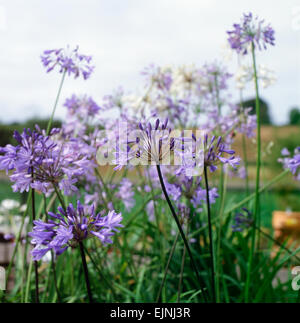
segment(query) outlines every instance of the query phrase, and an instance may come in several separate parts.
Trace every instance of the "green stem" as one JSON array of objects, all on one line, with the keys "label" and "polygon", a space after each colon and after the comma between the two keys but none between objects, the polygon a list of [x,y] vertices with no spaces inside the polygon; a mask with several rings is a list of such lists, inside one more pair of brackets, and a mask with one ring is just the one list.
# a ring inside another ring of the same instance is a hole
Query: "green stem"
[{"label": "green stem", "polygon": [[[34,262],[35,278],[35,302],[37,303],[41,302],[39,300],[39,282],[38,265],[38,261],[35,260]],[[32,189],[31,192],[32,198],[31,196],[32,206],[32,221],[34,222],[36,219],[35,199],[35,189]]]},{"label": "green stem", "polygon": [[[182,287],[183,276],[185,263],[186,251],[186,247],[184,246],[182,257],[180,273],[180,276],[178,285],[177,302],[180,303]],[[187,231],[187,236],[188,234],[188,229]]]},{"label": "green stem", "polygon": [[116,300],[116,293],[114,289],[113,281],[112,280],[111,285],[108,280],[105,276],[102,271],[98,266],[93,258],[85,246],[84,249],[84,250],[93,264],[95,268],[96,269],[103,280],[104,282],[111,291],[113,295],[113,296]]},{"label": "green stem", "polygon": [[65,78],[66,74],[66,70],[64,70],[59,87],[57,95],[55,101],[51,116],[48,123],[47,128],[46,134],[49,135],[51,128],[54,116],[57,106],[61,92],[62,88]]},{"label": "green stem", "polygon": [[159,214],[157,211],[156,198],[155,200],[154,190],[151,179],[151,178],[148,166],[147,168],[148,182],[151,190],[151,194],[154,208],[154,212],[157,230],[157,234],[156,237],[155,242],[158,247],[160,251],[161,266],[160,269],[162,269],[164,265],[165,261],[164,252],[164,248],[162,237],[162,233],[160,229],[160,221]]},{"label": "green stem", "polygon": [[211,272],[212,288],[213,300],[215,304],[216,302],[216,296],[215,277],[215,273],[214,254],[214,249],[213,236],[212,227],[211,216],[210,207],[209,192],[208,179],[207,170],[207,166],[205,166],[204,169],[204,174],[206,190],[206,191],[207,213],[208,217],[209,241],[210,239],[210,258]]},{"label": "green stem", "polygon": [[163,280],[162,281],[157,295],[156,302],[157,303],[159,303],[161,297],[161,293],[165,283],[167,275],[168,270],[174,253],[175,249],[179,236],[179,232],[177,232],[176,236],[171,249],[166,266],[164,272]]},{"label": "green stem", "polygon": [[57,196],[64,210],[66,211],[66,206],[64,201],[58,189],[55,184],[53,186]]},{"label": "green stem", "polygon": [[[255,190],[254,213],[253,219],[254,225],[260,227],[260,223],[259,200],[260,177],[261,157],[261,140],[260,117],[260,109],[259,94],[257,74],[256,61],[254,45],[252,42],[252,57],[253,63],[254,79],[256,95],[256,106],[257,128],[257,149],[256,172],[256,181]],[[256,237],[256,230],[252,228],[252,234],[250,251],[249,255],[247,273],[245,289],[245,302],[249,302],[249,293],[251,276],[252,266],[255,251]]]},{"label": "green stem", "polygon": [[57,276],[56,272],[55,259],[53,250],[51,250],[51,266],[53,277],[54,285],[58,300],[59,303],[61,303],[61,300],[59,291],[57,281]]},{"label": "green stem", "polygon": [[261,130],[260,109],[259,93],[258,82],[257,73],[256,62],[254,46],[252,43],[252,55],[253,61],[254,79],[255,83],[256,99],[256,106],[257,128],[257,159],[256,164],[257,168],[256,173],[256,179],[255,194],[256,192],[255,198],[254,213],[255,225],[257,220],[259,227],[260,225],[260,220],[259,199],[260,178],[261,158]]},{"label": "green stem", "polygon": [[163,179],[159,165],[157,165],[157,170],[161,186],[165,197],[169,207],[171,211],[171,213],[175,221],[181,236],[186,247],[190,258],[191,264],[194,270],[194,271],[199,283],[199,288],[204,299],[206,302],[206,295],[202,287],[202,284],[198,270],[191,251],[189,245],[189,244],[183,231],[180,223],[172,204],[169,198]]},{"label": "green stem", "polygon": [[[52,271],[54,284],[55,290],[57,294],[58,302],[61,303],[60,295],[59,292],[57,282],[56,268],[55,263],[55,259],[53,250],[51,250],[51,268],[49,271],[49,276],[51,272],[52,269]],[[44,213],[46,218],[46,222],[48,222],[47,211],[47,200],[45,194],[43,194],[44,208]],[[48,278],[49,280],[49,277]]]},{"label": "green stem", "polygon": [[[246,135],[244,134],[243,133],[242,138],[243,154],[243,158],[245,169],[245,173],[246,191],[246,196],[248,196],[249,192],[249,186],[248,167],[248,163],[247,152],[246,139]],[[242,88],[240,91],[240,107],[242,111],[243,113],[244,111],[243,94]],[[240,58],[238,55],[238,64],[240,67]],[[242,115],[244,119],[244,113]]]},{"label": "green stem", "polygon": [[91,291],[90,282],[89,278],[88,269],[85,256],[84,247],[82,241],[80,241],[79,244],[80,251],[84,273],[85,281],[88,295],[89,301],[89,303],[93,303],[92,293]]},{"label": "green stem", "polygon": [[27,303],[28,303],[29,294],[30,286],[30,282],[31,278],[32,266],[33,262],[31,259],[30,261],[27,277],[26,286],[25,293],[25,297],[24,302]]},{"label": "green stem", "polygon": [[224,175],[223,189],[223,193],[221,198],[220,219],[218,225],[217,243],[216,258],[216,300],[218,304],[220,301],[220,288],[221,280],[220,282],[221,272],[221,238],[223,221],[225,202],[227,190],[227,186],[228,174],[227,168]]},{"label": "green stem", "polygon": [[246,196],[250,195],[249,194],[249,185],[248,168],[248,164],[247,151],[246,140],[246,136],[244,133],[242,137],[243,153],[243,157],[245,170],[245,174],[246,190]]}]

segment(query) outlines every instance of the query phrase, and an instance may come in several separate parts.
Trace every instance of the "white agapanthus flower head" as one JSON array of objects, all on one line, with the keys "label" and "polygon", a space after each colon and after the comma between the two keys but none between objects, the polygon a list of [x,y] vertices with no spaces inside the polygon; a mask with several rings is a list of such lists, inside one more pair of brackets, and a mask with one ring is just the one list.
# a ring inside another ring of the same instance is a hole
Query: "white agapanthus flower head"
[{"label": "white agapanthus flower head", "polygon": [[9,211],[20,207],[20,203],[18,201],[11,199],[5,199],[1,202],[0,206],[1,210],[5,210]]},{"label": "white agapanthus flower head", "polygon": [[193,91],[197,90],[196,85],[197,84],[198,84],[200,80],[200,76],[199,71],[194,64],[188,64],[190,65],[185,65],[177,66],[179,67],[173,69],[173,83],[171,89],[171,91],[179,93],[181,93],[185,91]]},{"label": "white agapanthus flower head", "polygon": [[[245,88],[247,83],[253,81],[254,77],[254,74],[253,67],[249,65],[241,65],[238,70],[235,76],[236,84],[237,88],[241,90]],[[260,64],[257,69],[257,76],[263,87],[266,88],[270,86],[275,83],[277,79],[276,80],[275,72],[269,68],[262,64]]]}]

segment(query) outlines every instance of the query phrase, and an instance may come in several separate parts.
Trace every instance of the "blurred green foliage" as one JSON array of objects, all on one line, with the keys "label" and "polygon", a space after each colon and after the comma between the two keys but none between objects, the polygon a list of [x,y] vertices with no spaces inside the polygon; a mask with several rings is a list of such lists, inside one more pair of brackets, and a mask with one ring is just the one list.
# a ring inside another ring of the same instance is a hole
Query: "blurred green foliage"
[{"label": "blurred green foliage", "polygon": [[[272,123],[271,118],[269,112],[269,106],[266,101],[265,101],[262,99],[260,99],[260,108],[261,124],[266,125],[271,125]],[[256,99],[254,98],[242,102],[242,106],[245,108],[253,107],[250,113],[252,115],[256,114]]]},{"label": "blurred green foliage", "polygon": [[[40,125],[38,126],[42,129],[46,129],[49,119],[32,118],[23,123],[14,122],[9,124],[6,124],[0,123],[0,146],[4,146],[7,144],[15,144],[15,139],[14,141],[13,134],[14,130],[16,130],[20,132],[22,132],[24,128],[27,128],[34,129],[35,125]],[[62,127],[61,126],[61,121],[57,120],[53,120],[52,128]]]},{"label": "blurred green foliage", "polygon": [[294,107],[290,110],[289,115],[289,124],[292,125],[300,125],[300,109],[298,107]]}]

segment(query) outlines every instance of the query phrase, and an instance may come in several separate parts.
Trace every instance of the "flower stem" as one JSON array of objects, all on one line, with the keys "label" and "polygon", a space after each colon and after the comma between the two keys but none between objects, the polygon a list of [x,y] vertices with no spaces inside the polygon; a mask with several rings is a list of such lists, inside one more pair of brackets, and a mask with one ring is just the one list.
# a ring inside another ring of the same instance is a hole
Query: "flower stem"
[{"label": "flower stem", "polygon": [[255,219],[255,225],[257,221],[259,226],[260,224],[260,220],[259,199],[260,177],[261,159],[261,133],[260,106],[259,92],[258,83],[256,63],[256,62],[254,46],[252,43],[252,55],[253,61],[254,79],[255,83],[256,99],[256,106],[257,128],[257,159],[256,163],[257,165],[256,174],[255,199],[255,207],[254,211]]},{"label": "flower stem", "polygon": [[[39,282],[38,265],[38,261],[35,260],[34,262],[35,278],[35,299],[36,303],[39,303]],[[35,202],[35,189],[32,189],[31,192],[32,210],[32,221],[35,221],[36,217]]]},{"label": "flower stem", "polygon": [[[55,290],[57,295],[58,301],[60,304],[61,302],[60,296],[57,283],[56,267],[55,264],[55,259],[53,250],[51,250],[51,268],[49,272],[49,276],[52,270],[53,277]],[[48,222],[47,211],[47,199],[44,193],[43,195],[44,209],[44,213],[46,218],[46,222]]]},{"label": "flower stem", "polygon": [[[249,184],[248,167],[248,163],[247,150],[246,135],[244,132],[242,136],[243,155],[243,156],[245,171],[245,176],[246,192],[246,196],[250,195],[249,194]],[[241,88],[240,91],[240,108],[241,113],[244,113],[244,108],[243,92]],[[240,67],[240,57],[238,54],[238,64]]]},{"label": "flower stem", "polygon": [[166,279],[168,270],[174,253],[175,249],[179,236],[180,233],[178,232],[176,235],[175,239],[172,246],[169,256],[164,272],[163,280],[162,281],[159,290],[156,300],[156,303],[159,303],[161,295],[162,290],[164,286]]},{"label": "flower stem", "polygon": [[184,245],[184,249],[183,251],[181,265],[180,276],[178,285],[177,302],[180,303],[181,293],[182,287],[183,275],[185,263],[186,252],[186,248]]},{"label": "flower stem", "polygon": [[224,176],[223,187],[221,201],[221,205],[220,209],[218,226],[217,235],[216,256],[216,281],[215,279],[216,285],[216,302],[219,303],[220,301],[220,286],[221,282],[220,280],[222,268],[221,267],[221,245],[222,237],[221,239],[222,231],[223,220],[224,214],[225,202],[227,191],[228,170],[227,168],[226,168]]},{"label": "flower stem", "polygon": [[24,302],[27,303],[28,303],[29,293],[30,287],[30,283],[31,279],[30,279],[32,271],[32,265],[33,261],[31,259],[30,262],[28,270],[26,285],[25,291],[25,295]]},{"label": "flower stem", "polygon": [[[252,57],[253,63],[254,79],[256,95],[256,106],[257,128],[257,148],[256,171],[256,181],[255,190],[254,213],[254,218],[253,216],[254,226],[260,227],[260,223],[259,200],[260,177],[261,157],[261,140],[260,117],[260,107],[259,94],[257,74],[256,61],[254,45],[252,42]],[[248,302],[249,298],[250,279],[252,268],[253,259],[255,251],[256,237],[256,229],[252,229],[252,235],[251,244],[248,263],[248,267],[246,280],[245,291],[245,302]]]},{"label": "flower stem", "polygon": [[206,200],[207,204],[208,224],[209,234],[210,246],[210,250],[211,258],[210,256],[211,268],[211,272],[213,299],[215,303],[216,301],[216,295],[215,278],[215,274],[214,255],[213,236],[212,230],[212,226],[210,208],[209,194],[208,177],[207,172],[207,168],[205,165],[204,170],[204,174],[206,189]]},{"label": "flower stem", "polygon": [[159,165],[157,165],[157,170],[161,186],[165,197],[172,214],[184,243],[188,252],[190,259],[191,263],[197,278],[200,286],[199,287],[202,295],[205,301],[207,300],[204,292],[202,286],[201,280],[192,254],[190,249],[189,244],[183,231],[178,218],[171,202],[167,192],[166,189],[162,175],[161,170]]},{"label": "flower stem", "polygon": [[103,281],[111,291],[113,296],[115,299],[116,301],[116,293],[114,287],[114,283],[112,280],[110,284],[108,280],[105,276],[102,271],[99,267],[96,262],[93,258],[91,254],[89,252],[85,246],[84,249],[84,250],[86,254],[87,254],[91,261],[94,266],[94,267],[98,272],[100,276],[103,280]]},{"label": "flower stem", "polygon": [[62,78],[59,87],[57,95],[55,101],[51,116],[48,123],[47,128],[46,134],[49,135],[51,128],[54,116],[57,106],[58,102],[61,92],[64,81],[65,80],[66,70],[65,70],[62,75]]},{"label": "flower stem", "polygon": [[243,151],[243,155],[245,171],[245,175],[246,189],[246,196],[250,195],[249,194],[249,184],[248,167],[247,149],[246,139],[246,135],[244,133],[242,137]]},{"label": "flower stem", "polygon": [[64,201],[59,191],[59,190],[55,184],[53,184],[54,189],[57,197],[58,197],[58,199],[61,204],[63,209],[66,211],[66,206]]},{"label": "flower stem", "polygon": [[89,301],[91,303],[93,303],[93,301],[90,284],[88,270],[85,256],[84,247],[82,241],[80,241],[79,244],[81,256],[83,268],[84,269],[84,273],[86,285]]},{"label": "flower stem", "polygon": [[157,230],[157,233],[155,241],[160,251],[161,264],[161,268],[159,269],[162,269],[165,263],[164,250],[163,246],[164,248],[163,242],[161,238],[163,235],[160,229],[160,224],[159,211],[158,213],[157,208],[156,201],[154,191],[148,166],[146,170],[147,172],[148,178],[148,182],[151,190],[151,194],[154,208],[154,212]]}]

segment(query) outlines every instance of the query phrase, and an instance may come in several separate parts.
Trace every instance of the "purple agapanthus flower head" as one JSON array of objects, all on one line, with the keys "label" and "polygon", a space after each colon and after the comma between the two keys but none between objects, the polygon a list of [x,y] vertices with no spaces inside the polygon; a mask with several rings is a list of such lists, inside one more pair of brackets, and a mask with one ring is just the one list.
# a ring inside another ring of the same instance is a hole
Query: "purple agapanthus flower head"
[{"label": "purple agapanthus flower head", "polygon": [[146,76],[148,83],[156,86],[156,88],[162,91],[168,91],[170,88],[172,84],[173,79],[172,78],[172,74],[170,70],[171,69],[164,69],[160,67],[153,64],[151,64],[142,71],[142,75]]},{"label": "purple agapanthus flower head", "polygon": [[[195,190],[193,195],[191,201],[193,205],[198,211],[202,211],[201,205],[202,207],[203,202],[206,202],[206,190],[204,189],[199,185]],[[219,196],[217,188],[212,188],[210,189],[209,190],[209,194],[210,204],[214,204]]]},{"label": "purple agapanthus flower head", "polygon": [[116,193],[116,197],[121,199],[127,211],[130,211],[133,207],[135,204],[134,194],[132,182],[128,179],[124,177],[120,183],[118,190]]},{"label": "purple agapanthus flower head", "polygon": [[204,166],[209,168],[212,173],[217,169],[217,164],[220,163],[225,164],[229,164],[232,168],[236,169],[236,168],[240,163],[240,157],[234,157],[235,151],[226,147],[226,145],[222,142],[222,138],[220,135],[217,140],[215,136],[208,140],[208,136],[206,133],[204,136]]},{"label": "purple agapanthus flower head", "polygon": [[250,227],[253,223],[253,218],[251,213],[248,209],[244,208],[242,208],[242,211],[236,214],[234,218],[234,223],[232,226],[232,230],[235,232],[241,232],[246,229]]},{"label": "purple agapanthus flower head", "polygon": [[78,52],[78,45],[75,49],[71,49],[70,49],[69,45],[67,48],[54,49],[50,50],[45,50],[41,56],[41,60],[43,64],[47,69],[47,73],[51,71],[56,67],[58,67],[60,73],[66,72],[68,75],[72,75],[76,78],[82,75],[84,79],[88,79],[93,71],[94,67],[91,64],[92,57],[90,56],[83,55]]},{"label": "purple agapanthus flower head", "polygon": [[[208,63],[204,64],[202,68],[198,72],[201,77],[202,81],[199,86],[200,93],[208,98],[211,96],[215,98],[217,93],[228,88],[228,81],[233,75],[228,72],[224,65],[217,61],[212,62],[208,64]],[[220,93],[217,94],[220,95]]]},{"label": "purple agapanthus flower head", "polygon": [[122,218],[121,212],[118,214],[113,210],[106,215],[102,212],[96,214],[94,206],[84,206],[78,200],[76,209],[71,203],[65,210],[60,206],[57,213],[48,212],[50,219],[47,223],[40,220],[34,221],[33,231],[28,234],[30,236],[35,247],[32,251],[33,260],[39,260],[51,249],[58,255],[64,252],[69,247],[76,247],[78,243],[86,239],[94,236],[98,238],[104,246],[112,243],[111,237],[124,225],[121,224]]},{"label": "purple agapanthus flower head", "polygon": [[83,175],[89,167],[89,162],[86,157],[79,151],[73,148],[71,142],[69,143],[55,141],[53,138],[59,131],[58,129],[53,129],[48,137],[43,130],[42,132],[37,126],[36,130],[25,129],[22,133],[15,131],[14,136],[18,144],[16,147],[9,145],[0,149],[0,169],[13,172],[10,176],[10,180],[14,183],[12,187],[14,192],[22,192],[27,191],[31,188],[38,190],[46,194],[54,190],[54,185],[63,190],[66,195],[71,195],[79,189],[74,185],[78,180],[78,176]]},{"label": "purple agapanthus flower head", "polygon": [[274,31],[270,25],[264,25],[264,20],[259,19],[258,16],[254,17],[252,13],[248,13],[243,15],[240,24],[233,24],[234,29],[227,32],[229,36],[228,40],[231,48],[244,55],[248,53],[249,47],[252,44],[260,50],[262,49],[266,49],[268,44],[271,45],[275,45]]},{"label": "purple agapanthus flower head", "polygon": [[68,112],[68,116],[77,116],[80,118],[85,118],[89,116],[93,117],[98,113],[101,108],[100,107],[92,98],[85,95],[83,96],[78,96],[74,94],[69,98],[65,100],[64,106],[67,107]]},{"label": "purple agapanthus flower head", "polygon": [[166,189],[168,193],[172,198],[175,201],[179,200],[182,194],[182,191],[180,186],[175,184],[171,184],[167,182],[165,183]]},{"label": "purple agapanthus flower head", "polygon": [[283,166],[285,169],[289,169],[293,175],[294,175],[296,180],[300,180],[300,147],[297,147],[294,151],[294,156],[291,156],[291,154],[287,148],[283,148],[281,152],[283,158],[278,159],[279,162],[283,164]]},{"label": "purple agapanthus flower head", "polygon": [[170,152],[174,150],[175,141],[174,138],[170,138],[171,129],[167,127],[168,123],[168,118],[162,123],[158,118],[153,125],[151,122],[139,123],[138,127],[135,131],[133,136],[128,136],[123,143],[119,146],[124,148],[118,150],[116,153],[115,165],[116,164],[115,170],[120,170],[123,166],[129,164],[127,163],[146,165],[159,165],[164,163],[169,156]]}]

